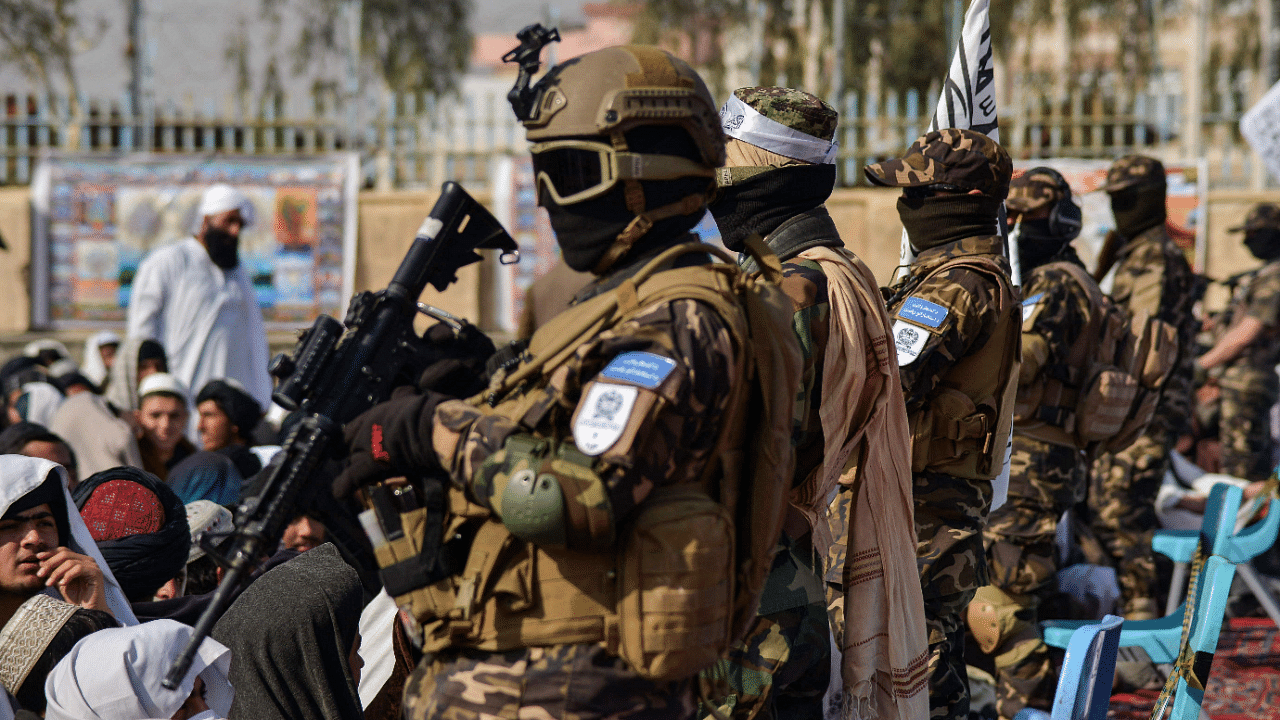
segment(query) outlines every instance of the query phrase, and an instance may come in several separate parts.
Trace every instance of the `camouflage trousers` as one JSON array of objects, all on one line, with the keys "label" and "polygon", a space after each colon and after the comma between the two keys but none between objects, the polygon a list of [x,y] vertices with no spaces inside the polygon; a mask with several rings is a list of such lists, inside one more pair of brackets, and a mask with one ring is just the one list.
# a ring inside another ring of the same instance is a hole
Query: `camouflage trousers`
[{"label": "camouflage trousers", "polygon": [[1272,471],[1271,456],[1272,446],[1270,412],[1280,393],[1280,383],[1274,371],[1237,366],[1225,371],[1220,381],[1221,391],[1221,410],[1220,431],[1222,459],[1221,473],[1251,480],[1264,480]]},{"label": "camouflage trousers", "polygon": [[931,720],[969,720],[970,698],[965,652],[964,614],[976,591],[972,589],[960,593],[942,596],[924,597],[924,609],[928,634],[928,659],[929,703]]},{"label": "camouflage trousers", "polygon": [[619,658],[597,643],[519,649],[500,653],[468,649],[452,650],[424,657],[405,685],[404,717],[408,720],[660,720],[696,717],[692,681],[656,682],[639,677]]},{"label": "camouflage trousers", "polygon": [[1008,498],[1005,504],[992,512],[984,534],[991,584],[1000,593],[979,592],[979,601],[987,601],[989,617],[998,631],[979,637],[980,630],[972,628],[984,652],[994,656],[998,715],[1007,720],[1027,706],[1048,710],[1057,687],[1048,652],[1038,630],[1038,608],[1056,588],[1056,529],[1061,515],[1085,495],[1087,466],[1083,454],[1078,449],[1037,441],[1015,433],[1013,441]]},{"label": "camouflage trousers", "polygon": [[[713,690],[713,696],[720,712],[727,717],[763,720],[821,720],[823,699],[829,682],[831,636],[822,584],[789,538],[784,534],[779,544],[760,602],[759,615],[746,638],[731,649],[727,657],[703,673]],[[702,718],[713,717],[705,707],[698,712]]]},{"label": "camouflage trousers", "polygon": [[966,720],[969,709],[968,677],[964,658],[964,613],[977,588],[988,584],[988,570],[982,543],[982,534],[992,498],[991,481],[960,478],[936,472],[913,472],[913,498],[917,544],[917,564],[921,575],[929,648],[929,699],[931,718]]},{"label": "camouflage trousers", "polygon": [[1121,452],[1101,455],[1092,465],[1087,505],[1091,516],[1090,525],[1115,566],[1121,592],[1123,614],[1129,619],[1152,618],[1157,610],[1154,598],[1156,571],[1151,542],[1153,532],[1158,526],[1154,502],[1168,464],[1174,435],[1157,416],[1145,435]]}]

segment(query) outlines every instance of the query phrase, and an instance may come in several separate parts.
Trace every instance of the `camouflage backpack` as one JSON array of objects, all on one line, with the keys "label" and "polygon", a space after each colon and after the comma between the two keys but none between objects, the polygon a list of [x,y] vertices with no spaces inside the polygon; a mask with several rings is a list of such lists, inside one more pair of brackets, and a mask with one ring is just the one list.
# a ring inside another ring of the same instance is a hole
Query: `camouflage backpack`
[{"label": "camouflage backpack", "polygon": [[[1176,364],[1179,349],[1176,328],[1142,310],[1132,314],[1106,296],[1083,268],[1072,262],[1057,262],[1050,266],[1067,271],[1086,293],[1092,312],[1081,334],[1070,348],[1065,366],[1052,369],[1041,383],[1020,387],[1014,415],[1017,431],[1035,438],[1088,450],[1094,453],[1121,451],[1144,433],[1154,413],[1163,387]],[[1037,316],[1031,311],[1024,319],[1024,331],[1032,326]]]}]

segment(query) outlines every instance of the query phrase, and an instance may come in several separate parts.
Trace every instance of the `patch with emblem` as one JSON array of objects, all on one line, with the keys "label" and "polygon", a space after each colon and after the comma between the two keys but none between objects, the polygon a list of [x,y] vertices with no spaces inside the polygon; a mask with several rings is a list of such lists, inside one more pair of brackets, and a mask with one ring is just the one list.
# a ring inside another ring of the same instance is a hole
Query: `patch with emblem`
[{"label": "patch with emblem", "polygon": [[1023,322],[1026,322],[1031,316],[1037,304],[1043,297],[1043,293],[1037,293],[1037,294],[1025,299],[1022,304],[1022,316]]},{"label": "patch with emblem", "polygon": [[898,317],[932,328],[937,329],[947,317],[949,311],[944,307],[918,297],[909,297],[902,305],[897,313]]},{"label": "patch with emblem", "polygon": [[580,404],[573,428],[574,441],[579,450],[589,456],[598,456],[613,446],[622,435],[636,402],[639,390],[635,387],[608,383],[595,382]]},{"label": "patch with emblem", "polygon": [[636,351],[624,353],[617,356],[599,373],[601,377],[629,382],[650,389],[655,388],[662,383],[675,367],[676,361],[653,353]]},{"label": "patch with emblem", "polygon": [[924,347],[929,337],[929,331],[899,319],[893,327],[893,334],[899,366],[905,366],[917,359]]}]

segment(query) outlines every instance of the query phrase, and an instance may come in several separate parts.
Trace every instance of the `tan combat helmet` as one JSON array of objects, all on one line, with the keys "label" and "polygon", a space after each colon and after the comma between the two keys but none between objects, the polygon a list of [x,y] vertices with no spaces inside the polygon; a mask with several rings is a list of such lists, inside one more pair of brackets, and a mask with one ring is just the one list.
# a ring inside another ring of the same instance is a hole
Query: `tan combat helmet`
[{"label": "tan combat helmet", "polygon": [[[635,216],[593,270],[603,273],[658,221],[678,215],[691,215],[705,206],[714,190],[714,170],[724,162],[724,139],[717,108],[704,82],[688,64],[660,48],[644,46],[615,46],[570,59],[552,68],[540,82],[541,97],[524,123],[534,158],[534,169],[540,199],[545,185],[556,204],[569,205],[598,197],[623,182],[627,207]],[[683,127],[699,148],[700,160],[671,155],[630,152],[624,133],[643,126]],[[706,177],[707,189],[658,208],[648,208],[640,181],[672,180],[690,177]]]}]

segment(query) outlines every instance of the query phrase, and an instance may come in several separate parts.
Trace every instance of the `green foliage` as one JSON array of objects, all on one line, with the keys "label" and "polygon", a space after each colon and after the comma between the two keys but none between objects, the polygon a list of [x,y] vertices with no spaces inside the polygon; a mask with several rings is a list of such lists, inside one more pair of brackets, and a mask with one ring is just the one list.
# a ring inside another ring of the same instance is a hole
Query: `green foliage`
[{"label": "green foliage", "polygon": [[[470,0],[361,0],[360,41],[361,59],[366,66],[394,92],[445,92],[455,88],[457,79],[468,63],[472,40],[468,25],[472,9]],[[347,47],[346,0],[263,0],[265,14],[299,8],[304,16],[303,30],[294,44],[295,71],[305,68],[321,57],[333,57]]]}]

